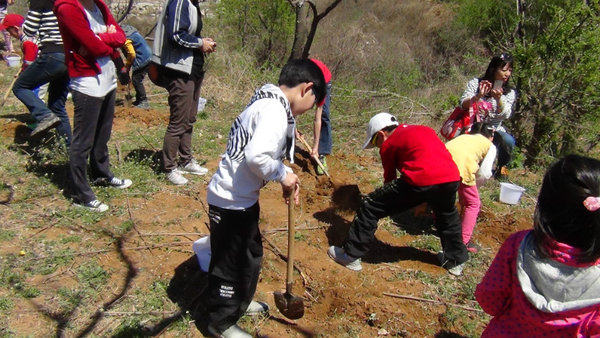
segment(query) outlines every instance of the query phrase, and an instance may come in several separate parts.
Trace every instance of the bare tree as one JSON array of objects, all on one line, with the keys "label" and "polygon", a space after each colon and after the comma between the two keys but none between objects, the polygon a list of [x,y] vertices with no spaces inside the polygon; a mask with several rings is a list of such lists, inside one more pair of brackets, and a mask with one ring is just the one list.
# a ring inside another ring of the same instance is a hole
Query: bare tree
[{"label": "bare tree", "polygon": [[[290,59],[299,58],[304,58],[308,57],[310,49],[316,33],[319,22],[333,10],[338,5],[343,1],[341,0],[288,0],[290,4],[294,7],[296,15],[296,20],[294,40],[292,50],[290,55]],[[319,8],[324,8],[320,12]]]}]

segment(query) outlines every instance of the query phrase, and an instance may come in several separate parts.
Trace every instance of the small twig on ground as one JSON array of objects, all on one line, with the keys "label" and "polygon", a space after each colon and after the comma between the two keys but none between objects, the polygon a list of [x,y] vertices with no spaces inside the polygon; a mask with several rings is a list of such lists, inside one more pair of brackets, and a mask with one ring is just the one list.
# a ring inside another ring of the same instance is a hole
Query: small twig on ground
[{"label": "small twig on ground", "polygon": [[137,235],[141,237],[144,236],[198,236],[203,237],[208,235],[204,233],[194,232],[183,232],[181,233],[140,233]]},{"label": "small twig on ground", "polygon": [[262,318],[254,326],[254,332],[259,332],[259,330],[264,324],[271,316],[269,314],[262,316]]},{"label": "small twig on ground", "polygon": [[[24,262],[28,262],[32,260],[37,260],[50,258],[52,259],[64,257],[71,257],[69,256],[75,257],[91,255],[108,252],[117,251],[113,249],[103,249],[99,250],[95,250],[87,252],[82,252],[52,256],[41,256],[33,257],[23,261]],[[131,248],[124,247],[123,251],[131,250],[132,251],[136,251],[148,249],[165,248],[170,247],[183,246],[190,245],[191,247],[192,242],[173,242],[169,243],[134,247],[129,247]]]},{"label": "small twig on ground", "polygon": [[381,263],[379,264],[393,269],[405,271],[403,272],[414,272],[418,270],[413,269],[409,269],[401,267],[400,266],[389,263]]},{"label": "small twig on ground", "polygon": [[182,311],[173,311],[169,312],[163,311],[150,311],[146,312],[138,311],[107,311],[102,313],[103,316],[122,316],[143,315],[168,316],[173,316],[181,312]]},{"label": "small twig on ground", "polygon": [[118,142],[117,142],[115,144],[116,154],[117,152],[117,157],[119,165],[123,164],[122,163],[121,151],[120,147],[120,143]]},{"label": "small twig on ground", "polygon": [[[288,230],[287,226],[286,228],[269,229],[269,230],[262,231],[263,236],[264,235],[279,232],[287,232]],[[326,228],[329,226],[313,226],[311,227],[297,227],[294,229],[299,230],[317,230]]]},{"label": "small twig on ground", "polygon": [[[129,198],[130,197],[126,196],[126,200],[127,204],[129,218],[132,223],[133,228],[134,228],[138,235],[139,236],[141,237],[142,241],[146,246],[147,244],[145,240],[141,235],[140,231],[137,229],[136,222],[134,221],[131,209]],[[153,255],[152,250],[150,249],[147,250]]]},{"label": "small twig on ground", "polygon": [[35,236],[44,231],[55,226],[60,221],[56,221],[54,222],[49,225],[45,227],[44,227],[33,234],[32,237]]},{"label": "small twig on ground", "polygon": [[[283,260],[287,262],[287,256],[283,254],[281,250],[265,236],[262,237],[266,241],[276,254],[277,255]],[[300,269],[296,263],[293,264],[294,268],[298,271],[302,278],[303,282],[303,286],[305,287],[307,286],[309,281],[309,277],[305,275],[303,271]]]},{"label": "small twig on ground", "polygon": [[136,130],[138,134],[153,150],[153,151],[158,152],[159,150],[151,143],[149,141],[141,132],[139,128],[136,128]]},{"label": "small twig on ground", "polygon": [[308,290],[305,290],[304,292],[305,296],[306,296],[310,299],[311,299],[312,302],[316,303],[318,302],[316,298],[309,293]]},{"label": "small twig on ground", "polygon": [[[203,200],[200,197],[198,192],[192,194],[191,197],[200,202],[204,211],[207,216],[209,215],[209,211]],[[206,227],[207,227],[207,229],[210,233],[210,224],[206,222],[204,222]]]},{"label": "small twig on ground", "polygon": [[452,303],[445,302],[445,301],[434,300],[417,297],[405,295],[401,295],[397,294],[384,292],[383,295],[391,297],[404,299],[423,302],[456,307],[469,311],[482,313],[484,312],[483,310],[470,307]]}]

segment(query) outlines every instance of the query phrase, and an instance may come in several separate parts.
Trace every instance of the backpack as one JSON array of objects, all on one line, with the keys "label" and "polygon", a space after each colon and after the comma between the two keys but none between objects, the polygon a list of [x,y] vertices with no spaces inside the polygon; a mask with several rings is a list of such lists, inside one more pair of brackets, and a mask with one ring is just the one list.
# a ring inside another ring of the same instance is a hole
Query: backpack
[{"label": "backpack", "polygon": [[441,135],[448,140],[450,140],[457,136],[469,131],[474,122],[481,122],[482,118],[482,113],[486,115],[492,108],[491,103],[484,101],[478,101],[471,105],[468,110],[464,110],[461,106],[457,106],[442,126],[440,130]]},{"label": "backpack", "polygon": [[166,67],[163,66],[153,61],[152,60],[149,64],[148,73],[148,77],[151,81],[151,82],[157,86],[164,88],[166,87],[166,83],[165,80],[164,75],[166,72]]}]

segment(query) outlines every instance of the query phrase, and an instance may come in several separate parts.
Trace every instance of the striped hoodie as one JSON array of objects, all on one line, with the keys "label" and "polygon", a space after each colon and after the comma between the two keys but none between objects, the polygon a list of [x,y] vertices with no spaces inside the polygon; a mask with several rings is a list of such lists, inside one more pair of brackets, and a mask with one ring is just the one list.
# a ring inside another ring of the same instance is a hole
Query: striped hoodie
[{"label": "striped hoodie", "polygon": [[64,52],[62,38],[59,29],[57,19],[53,11],[54,1],[52,0],[30,0],[29,10],[23,26],[23,31],[26,36],[31,39],[37,39],[38,46],[41,54],[48,53]]},{"label": "striped hoodie", "polygon": [[207,202],[211,205],[230,210],[240,210],[251,207],[258,201],[260,189],[269,181],[282,182],[288,173],[293,171],[282,162],[287,157],[291,159],[293,155],[295,130],[295,120],[291,112],[289,101],[278,86],[271,84],[266,84],[255,92],[249,104],[233,123],[229,133],[226,151],[221,160],[216,171],[208,185]]}]

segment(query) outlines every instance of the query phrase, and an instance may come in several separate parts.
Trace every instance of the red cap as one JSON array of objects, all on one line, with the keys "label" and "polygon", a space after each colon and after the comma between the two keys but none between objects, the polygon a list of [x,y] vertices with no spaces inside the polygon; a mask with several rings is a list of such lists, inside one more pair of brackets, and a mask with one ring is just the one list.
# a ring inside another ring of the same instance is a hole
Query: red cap
[{"label": "red cap", "polygon": [[4,18],[0,24],[0,30],[6,30],[7,28],[14,27],[21,27],[24,21],[24,19],[21,15],[15,14],[7,14]]},{"label": "red cap", "polygon": [[[325,80],[325,83],[329,83],[331,80],[332,76],[330,71],[326,65],[324,63],[317,59],[311,58],[310,60],[318,66],[322,72]],[[323,106],[325,102],[325,97],[322,101],[317,104],[319,106]]]}]

